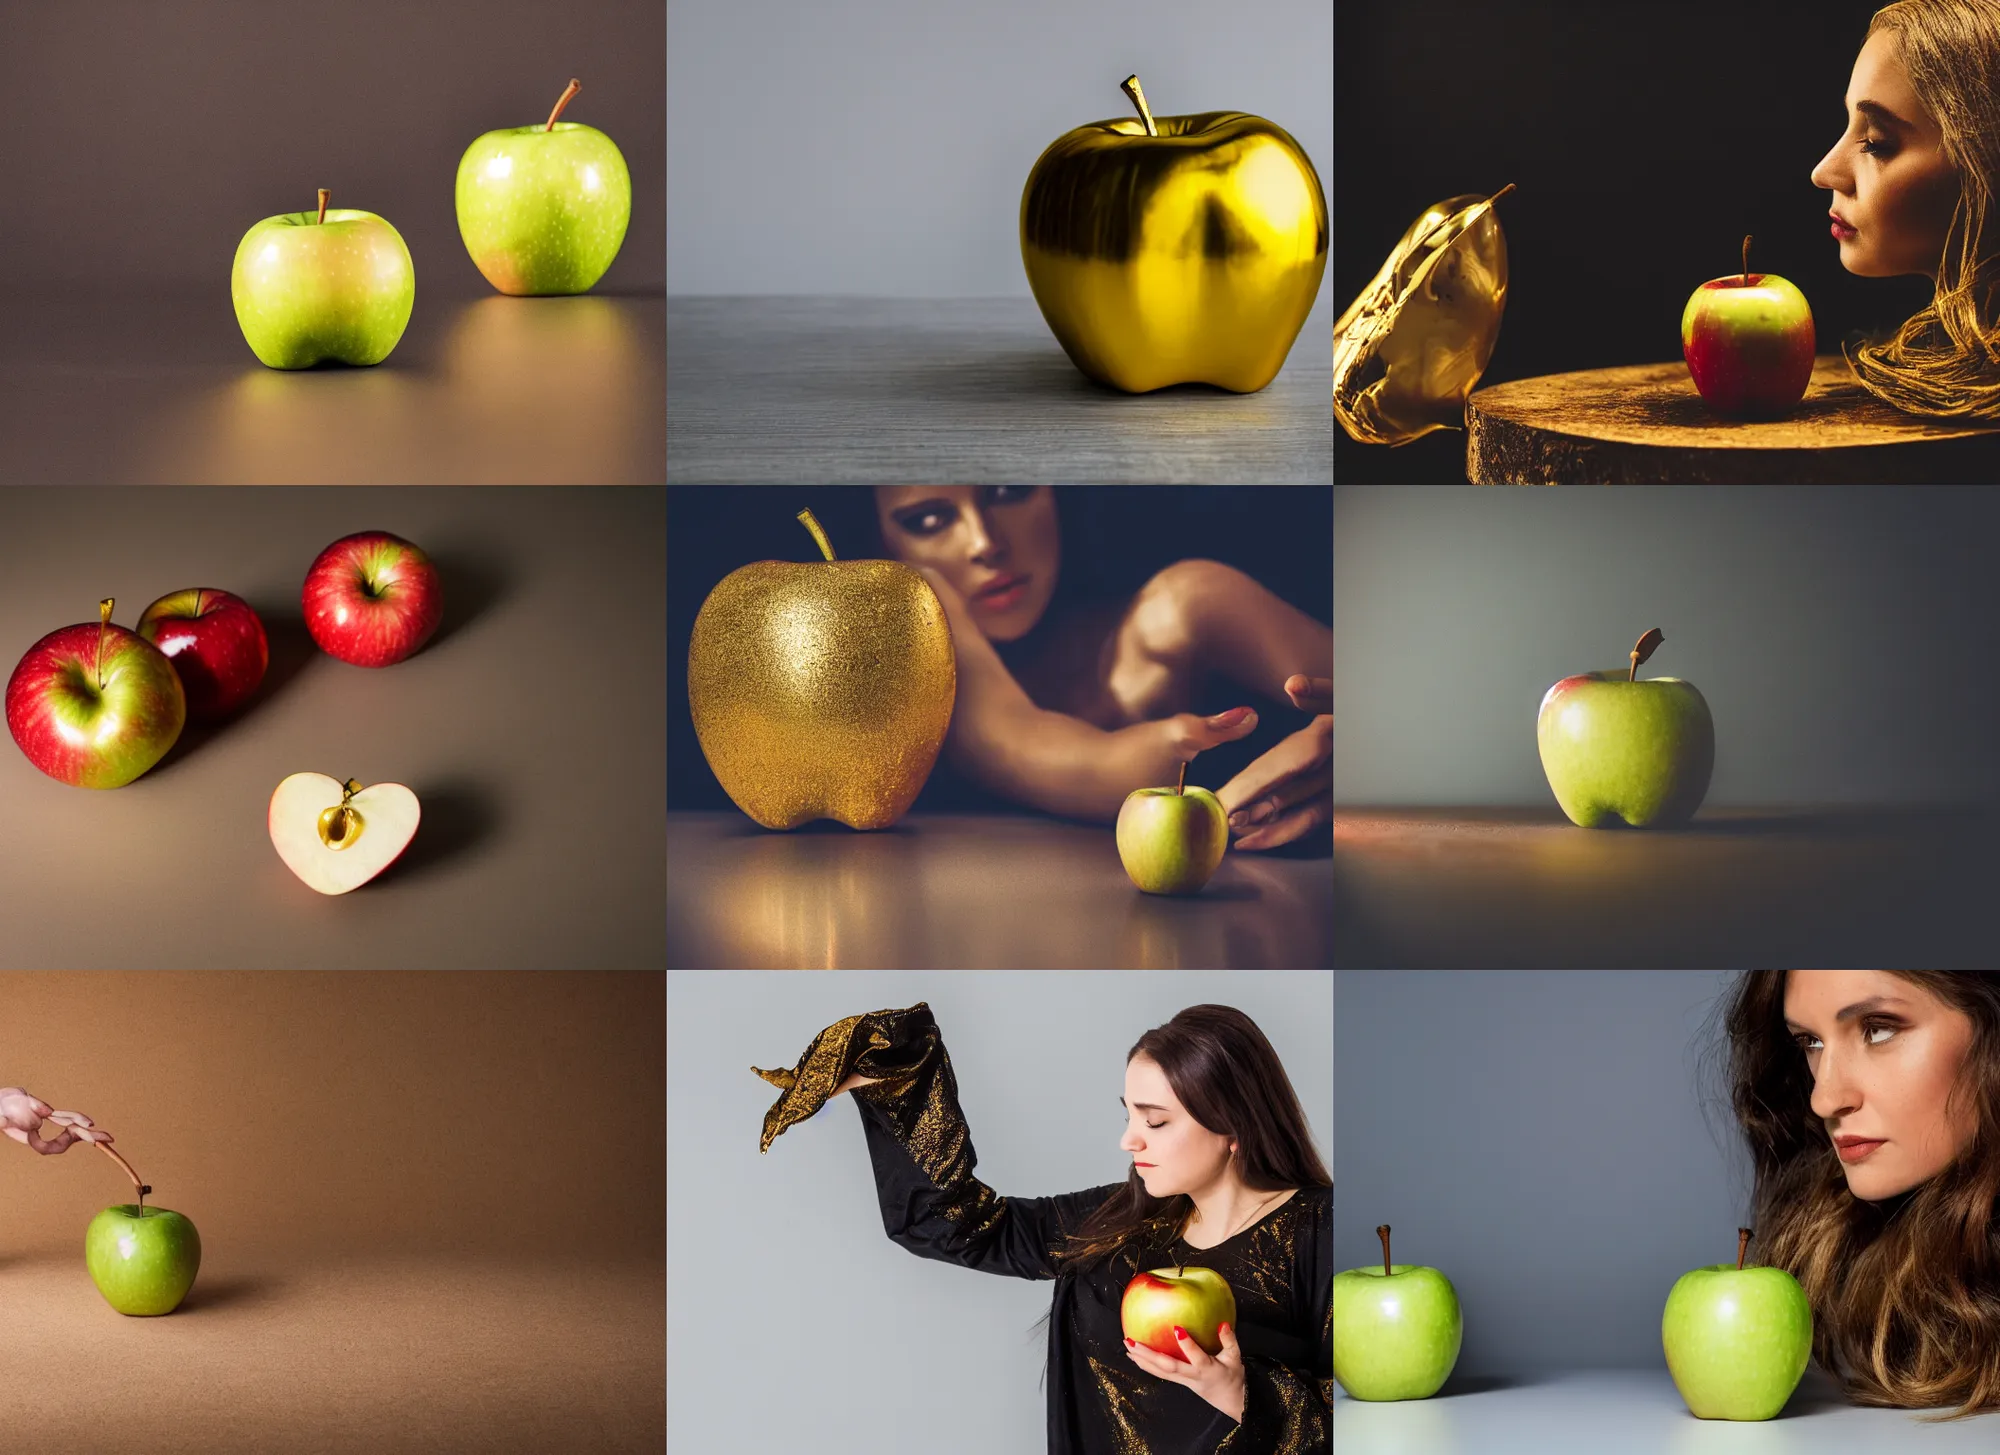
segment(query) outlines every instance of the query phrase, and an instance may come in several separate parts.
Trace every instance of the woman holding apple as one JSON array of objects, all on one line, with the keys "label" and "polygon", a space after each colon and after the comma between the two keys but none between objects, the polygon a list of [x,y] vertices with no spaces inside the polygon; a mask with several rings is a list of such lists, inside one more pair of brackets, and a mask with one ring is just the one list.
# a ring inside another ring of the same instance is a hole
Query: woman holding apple
[{"label": "woman holding apple", "polygon": [[[915,1254],[986,1272],[1056,1282],[1048,1322],[1049,1455],[1237,1455],[1308,1455],[1331,1448],[1331,1184],[1282,1063],[1255,1023],[1231,1006],[1194,1005],[1139,1038],[1126,1059],[1122,1150],[1134,1160],[1125,1182],[1044,1198],[1004,1198],[973,1175],[976,1160],[939,1030],[926,1004],[850,1017],[819,1033],[795,1069],[757,1072],[785,1093],[765,1117],[761,1148],[843,1092],[852,1092],[862,1119],[888,1236]],[[1171,1314],[1161,1330],[1135,1323],[1127,1287],[1144,1275]],[[1179,1277],[1198,1268],[1218,1274],[1233,1294],[1233,1318],[1208,1280]]]},{"label": "woman holding apple", "polygon": [[1331,820],[1331,629],[1285,602],[1242,571],[1216,561],[1189,558],[1163,568],[1128,599],[1070,604],[1056,597],[1062,547],[1054,491],[1044,486],[877,486],[874,503],[884,554],[917,569],[935,590],[950,620],[957,659],[957,696],[945,752],[958,771],[1004,797],[1056,814],[1109,823],[1134,789],[1175,783],[1177,768],[1206,749],[1247,736],[1258,726],[1256,709],[1246,704],[1209,717],[1190,710],[1207,677],[1317,715],[1217,789],[1239,851],[1269,850]]},{"label": "woman holding apple", "polygon": [[1957,1404],[1961,1415],[2000,1409],[2000,975],[1994,972],[1768,970],[1745,973],[1726,1011],[1732,1102],[1755,1167],[1754,1223],[1763,1261],[1795,1276],[1813,1311],[1812,1352],[1857,1404],[1911,1409]]},{"label": "woman holding apple", "polygon": [[[0,1087],[0,1128],[9,1137],[44,1155],[60,1154],[76,1143],[110,1143],[115,1140],[111,1134],[94,1128],[92,1120],[83,1114],[52,1109],[49,1104],[18,1087]],[[59,1129],[55,1137],[45,1140],[40,1134],[45,1121],[56,1123]]]},{"label": "woman holding apple", "polygon": [[1867,278],[1922,274],[1935,284],[1934,298],[1884,343],[1861,346],[1848,357],[1861,385],[1887,402],[1912,414],[2000,421],[2000,4],[1993,0],[1900,0],[1874,13],[1846,93],[1849,127],[1811,173],[1813,184],[1834,194],[1830,226],[1846,270]]}]

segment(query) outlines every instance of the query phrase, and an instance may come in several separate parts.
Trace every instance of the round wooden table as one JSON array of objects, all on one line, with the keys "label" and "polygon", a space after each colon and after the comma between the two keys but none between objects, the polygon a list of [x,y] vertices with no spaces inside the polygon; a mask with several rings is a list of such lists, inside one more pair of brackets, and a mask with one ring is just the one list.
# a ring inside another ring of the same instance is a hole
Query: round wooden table
[{"label": "round wooden table", "polygon": [[1716,415],[1701,401],[1683,361],[1582,371],[1513,381],[1475,391],[1467,400],[1467,478],[1474,484],[1805,483],[1993,483],[2000,480],[2000,429],[1907,415],[1864,391],[1840,355],[1818,357],[1807,393],[1788,416],[1772,421],[1731,421]]}]

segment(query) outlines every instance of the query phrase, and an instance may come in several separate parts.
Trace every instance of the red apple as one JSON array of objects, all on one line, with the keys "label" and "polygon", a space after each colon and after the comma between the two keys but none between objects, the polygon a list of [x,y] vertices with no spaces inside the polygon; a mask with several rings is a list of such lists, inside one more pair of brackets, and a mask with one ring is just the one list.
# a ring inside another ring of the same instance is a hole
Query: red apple
[{"label": "red apple", "polygon": [[400,662],[418,650],[435,633],[443,613],[442,588],[436,567],[420,548],[388,532],[370,531],[347,536],[326,547],[314,561],[305,579],[301,598],[307,627],[314,641],[329,654],[357,666],[380,667]]},{"label": "red apple", "polygon": [[1729,417],[1751,417],[1780,415],[1801,400],[1812,377],[1816,340],[1810,305],[1796,286],[1778,275],[1748,271],[1749,237],[1745,236],[1742,272],[1704,282],[1689,298],[1681,323],[1684,357],[1698,392],[1712,410]]},{"label": "red apple", "polygon": [[254,610],[241,597],[212,588],[189,588],[165,595],[144,609],[137,626],[138,633],[159,648],[173,663],[185,692],[189,717],[210,722],[228,715],[245,702],[261,683],[268,666],[268,644],[264,626]]},{"label": "red apple", "polygon": [[40,770],[67,785],[113,789],[133,781],[155,765],[173,745],[185,724],[186,706],[183,687],[168,657],[142,636],[109,623],[114,601],[100,601],[100,621],[57,629],[36,642],[16,666],[6,687],[5,711],[11,733],[25,755]]},{"label": "red apple", "polygon": [[1205,1267],[1184,1266],[1151,1270],[1134,1276],[1127,1284],[1121,1303],[1121,1323],[1125,1336],[1164,1355],[1189,1363],[1173,1333],[1178,1325],[1212,1357],[1221,1351],[1220,1324],[1236,1322],[1236,1308],[1232,1290],[1219,1273]]}]

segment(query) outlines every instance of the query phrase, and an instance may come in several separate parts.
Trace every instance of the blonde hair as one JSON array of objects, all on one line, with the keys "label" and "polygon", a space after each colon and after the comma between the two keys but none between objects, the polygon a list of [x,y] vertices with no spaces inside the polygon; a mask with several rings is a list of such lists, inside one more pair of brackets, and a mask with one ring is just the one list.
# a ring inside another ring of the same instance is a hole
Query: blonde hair
[{"label": "blonde hair", "polygon": [[2000,170],[2000,0],[1898,0],[1873,14],[1867,35],[1886,30],[1897,37],[1904,66],[1918,100],[1939,124],[1944,152],[1960,177],[1960,194],[1947,231],[1933,301],[1903,324],[1890,340],[1843,351],[1863,388],[1894,406],[1912,414],[2000,421],[2000,220],[1989,234]]}]

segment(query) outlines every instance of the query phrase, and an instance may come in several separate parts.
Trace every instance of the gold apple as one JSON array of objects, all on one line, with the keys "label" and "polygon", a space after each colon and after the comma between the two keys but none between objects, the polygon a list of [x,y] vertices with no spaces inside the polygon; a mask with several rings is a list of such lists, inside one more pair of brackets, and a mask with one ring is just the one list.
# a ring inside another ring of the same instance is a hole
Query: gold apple
[{"label": "gold apple", "polygon": [[1329,214],[1319,179],[1306,153],[1286,131],[1259,116],[1230,111],[1153,118],[1136,75],[1122,83],[1140,115],[1087,124],[1063,134],[1043,152],[1027,179],[1021,206],[1021,245],[1030,287],[1054,335],[1081,372],[1131,394],[1193,381],[1243,393],[1262,389],[1275,378],[1316,299],[1330,246]]},{"label": "gold apple", "polygon": [[955,652],[944,608],[926,581],[907,565],[884,560],[840,561],[810,510],[798,514],[826,559],[808,564],[765,560],[734,570],[707,596],[695,620],[688,660],[689,705],[702,751],[722,787],[744,812],[765,828],[788,829],[821,817],[859,829],[886,828],[905,813],[929,776],[949,726],[956,686]]}]

